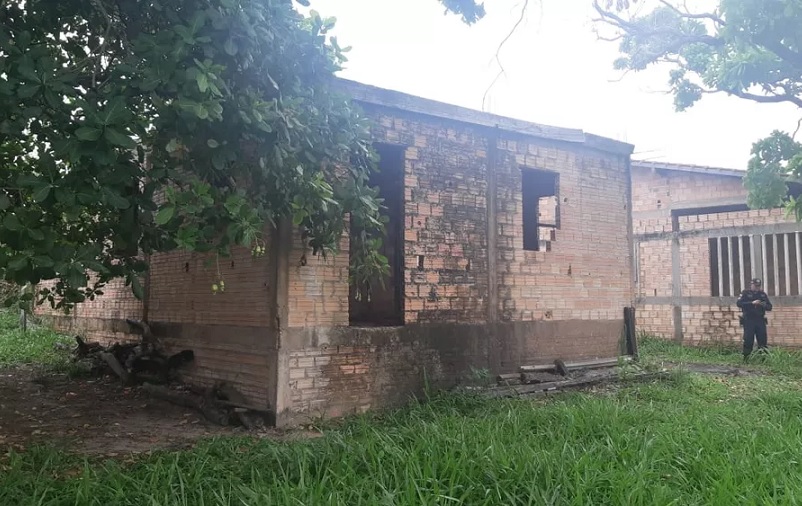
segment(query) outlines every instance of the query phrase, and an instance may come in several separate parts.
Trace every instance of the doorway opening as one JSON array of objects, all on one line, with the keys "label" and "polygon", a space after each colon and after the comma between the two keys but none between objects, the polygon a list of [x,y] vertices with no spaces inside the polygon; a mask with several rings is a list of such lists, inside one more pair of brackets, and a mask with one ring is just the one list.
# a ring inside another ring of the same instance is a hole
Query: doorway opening
[{"label": "doorway opening", "polygon": [[[404,240],[404,213],[405,200],[404,181],[405,147],[396,145],[378,144],[374,146],[380,157],[377,171],[372,174],[369,181],[370,186],[377,187],[385,208],[382,212],[387,216],[386,233],[379,251],[387,258],[390,268],[389,274],[383,281],[376,279],[371,281],[371,295],[369,300],[365,297],[358,301],[356,297],[358,287],[351,283],[349,298],[349,318],[351,326],[403,326],[404,316],[404,265],[405,261]],[[351,239],[361,232],[352,226],[351,231]]]}]

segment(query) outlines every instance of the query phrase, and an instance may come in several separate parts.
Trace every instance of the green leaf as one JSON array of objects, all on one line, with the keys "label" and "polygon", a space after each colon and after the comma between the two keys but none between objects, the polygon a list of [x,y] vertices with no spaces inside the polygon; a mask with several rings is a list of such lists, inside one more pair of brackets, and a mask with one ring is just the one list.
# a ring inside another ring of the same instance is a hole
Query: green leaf
[{"label": "green leaf", "polygon": [[104,132],[104,138],[109,142],[114,145],[128,149],[135,149],[137,145],[135,141],[130,137],[112,128],[106,128]]},{"label": "green leaf", "polygon": [[52,186],[50,185],[43,185],[34,191],[33,196],[33,200],[38,203],[43,202],[49,196]]},{"label": "green leaf", "polygon": [[175,207],[173,206],[164,207],[155,215],[155,221],[158,225],[162,226],[168,224],[173,217],[175,213]]},{"label": "green leaf", "polygon": [[214,149],[218,147],[219,147],[219,143],[215,140],[213,139],[209,139],[207,140],[207,144],[210,148]]},{"label": "green leaf", "polygon": [[237,54],[238,50],[238,48],[236,44],[233,40],[234,39],[229,38],[224,44],[224,49],[226,53],[230,56],[233,56]]},{"label": "green leaf", "polygon": [[36,228],[29,228],[27,231],[29,237],[35,241],[41,241],[45,238],[44,234],[40,229]]},{"label": "green leaf", "polygon": [[34,263],[39,267],[50,268],[54,266],[54,262],[52,258],[45,256],[37,256],[33,258]]},{"label": "green leaf", "polygon": [[101,129],[90,127],[81,127],[76,130],[75,134],[77,138],[83,141],[95,141],[99,139],[103,133]]},{"label": "green leaf", "polygon": [[115,125],[116,124],[121,123],[126,120],[129,115],[128,107],[124,99],[120,96],[116,96],[111,99],[104,109],[99,118],[101,123],[105,126]]},{"label": "green leaf", "polygon": [[305,213],[304,214],[302,210],[298,210],[300,211],[293,213],[292,219],[295,226],[299,225],[303,222]]},{"label": "green leaf", "polygon": [[9,197],[4,193],[0,193],[0,211],[3,211],[11,207],[11,201]]},{"label": "green leaf", "polygon": [[138,276],[131,276],[131,282],[132,290],[136,298],[140,300],[144,299],[144,290],[140,280]]},{"label": "green leaf", "polygon": [[208,77],[203,73],[198,73],[195,78],[198,88],[201,93],[205,93],[209,87]]},{"label": "green leaf", "polygon": [[3,220],[3,227],[10,231],[19,231],[22,227],[22,226],[18,218],[15,214],[7,214]]},{"label": "green leaf", "polygon": [[26,61],[21,63],[18,69],[19,74],[25,79],[39,83],[40,79],[32,65],[32,62],[30,62],[29,58],[25,57]]},{"label": "green leaf", "polygon": [[8,268],[13,271],[18,271],[24,269],[28,264],[28,257],[23,256],[16,257],[8,263]]},{"label": "green leaf", "polygon": [[113,191],[108,188],[103,188],[103,193],[107,200],[109,204],[116,208],[121,210],[126,209],[130,207],[130,202],[125,198]]},{"label": "green leaf", "polygon": [[26,84],[18,87],[17,92],[17,96],[22,99],[32,98],[40,89],[42,87],[38,84]]},{"label": "green leaf", "polygon": [[55,197],[57,202],[66,206],[70,206],[74,205],[75,201],[75,195],[68,190],[58,186],[55,190]]}]

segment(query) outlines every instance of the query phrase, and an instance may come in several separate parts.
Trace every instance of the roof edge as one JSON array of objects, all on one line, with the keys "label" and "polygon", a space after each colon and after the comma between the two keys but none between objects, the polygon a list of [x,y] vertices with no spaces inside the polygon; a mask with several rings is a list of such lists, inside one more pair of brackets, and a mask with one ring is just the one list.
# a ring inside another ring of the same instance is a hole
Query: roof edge
[{"label": "roof edge", "polygon": [[602,151],[616,154],[631,155],[634,150],[634,145],[592,134],[587,134],[582,130],[551,126],[520,120],[441,102],[397,91],[366,84],[337,77],[334,87],[351,96],[354,101],[398,109],[414,113],[507,131],[550,140],[579,144]]},{"label": "roof edge", "polygon": [[636,160],[632,159],[631,165],[633,169],[638,169],[658,170],[693,173],[717,176],[744,178],[746,171],[737,169],[687,164],[660,162],[655,162]]}]

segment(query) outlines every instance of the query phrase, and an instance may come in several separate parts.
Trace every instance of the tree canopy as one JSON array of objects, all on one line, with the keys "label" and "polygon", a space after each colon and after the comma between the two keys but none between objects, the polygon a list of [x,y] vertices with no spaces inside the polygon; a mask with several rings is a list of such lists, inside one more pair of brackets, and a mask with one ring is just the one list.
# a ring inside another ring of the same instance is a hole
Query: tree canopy
[{"label": "tree canopy", "polygon": [[377,252],[382,231],[381,202],[366,182],[375,162],[367,122],[347,98],[334,92],[332,76],[346,59],[335,37],[329,35],[335,20],[300,14],[291,0],[65,0],[12,0],[0,6],[0,278],[21,285],[55,281],[39,298],[65,308],[98,295],[109,280],[123,276],[138,296],[143,294],[139,276],[147,269],[148,254],[178,249],[226,254],[236,245],[248,246],[256,256],[264,254],[266,228],[283,220],[298,226],[313,254],[336,251],[349,212],[354,226],[363,231],[351,242],[353,275],[363,282],[387,273],[387,260]]},{"label": "tree canopy", "polygon": [[[611,40],[618,40],[621,56],[615,63],[615,68],[627,71],[638,71],[659,63],[668,68],[668,80],[674,99],[675,108],[679,111],[687,109],[709,94],[722,93],[760,103],[788,103],[802,109],[802,0],[719,0],[713,10],[688,10],[686,3],[673,0],[658,0],[654,9],[631,15],[628,0],[608,0],[604,3],[593,0],[600,21],[614,28],[615,33]],[[754,208],[770,208],[784,204],[798,219],[802,219],[802,202],[788,196],[788,182],[797,180],[802,174],[802,145],[792,138],[797,134],[777,129],[767,138],[755,142],[744,183],[749,192],[748,204]]]}]

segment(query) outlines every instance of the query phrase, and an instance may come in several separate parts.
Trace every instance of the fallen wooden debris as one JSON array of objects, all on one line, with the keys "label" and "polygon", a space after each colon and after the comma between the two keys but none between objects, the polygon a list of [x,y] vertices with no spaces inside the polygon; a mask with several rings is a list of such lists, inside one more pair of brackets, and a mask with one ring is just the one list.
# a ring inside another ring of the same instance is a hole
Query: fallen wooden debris
[{"label": "fallen wooden debris", "polygon": [[257,407],[249,405],[245,397],[231,385],[224,383],[219,383],[209,389],[197,389],[179,390],[149,383],[145,383],[142,387],[145,392],[152,396],[186,408],[194,409],[202,414],[205,418],[213,423],[224,426],[232,425],[235,420],[248,429],[252,430],[264,426],[266,417],[270,417],[274,414],[270,409]]},{"label": "fallen wooden debris", "polygon": [[[622,379],[616,374],[610,374],[585,378],[527,385],[513,386],[499,386],[485,390],[482,395],[493,398],[526,397],[533,397],[547,395],[552,392],[592,386]],[[668,375],[664,372],[656,373],[639,373],[628,376],[627,380],[641,381],[645,381],[662,378]]]},{"label": "fallen wooden debris", "polygon": [[569,371],[600,368],[613,367],[617,366],[622,362],[629,363],[633,358],[629,356],[620,356],[622,357],[607,358],[575,362],[565,363],[565,368]]},{"label": "fallen wooden debris", "polygon": [[104,351],[99,353],[99,357],[105,362],[118,377],[120,377],[124,384],[129,384],[130,378],[127,370],[121,365],[116,357],[111,353]]},{"label": "fallen wooden debris", "polygon": [[541,365],[535,365],[523,366],[519,368],[519,372],[523,373],[534,372],[543,372],[554,371],[556,368],[555,364],[543,364]]},{"label": "fallen wooden debris", "polygon": [[522,372],[519,376],[519,381],[523,384],[545,383],[559,381],[562,377],[556,374],[545,372]]},{"label": "fallen wooden debris", "polygon": [[106,348],[98,343],[88,343],[79,336],[75,336],[77,347],[74,352],[74,361],[88,363],[92,372],[96,374],[111,373],[119,377],[125,385],[139,384],[145,381],[164,384],[170,381],[177,369],[186,365],[194,360],[194,352],[190,350],[184,350],[169,356],[164,354],[152,334],[149,327],[146,323],[128,319],[129,324],[142,330],[142,339],[135,343],[115,343]]}]

